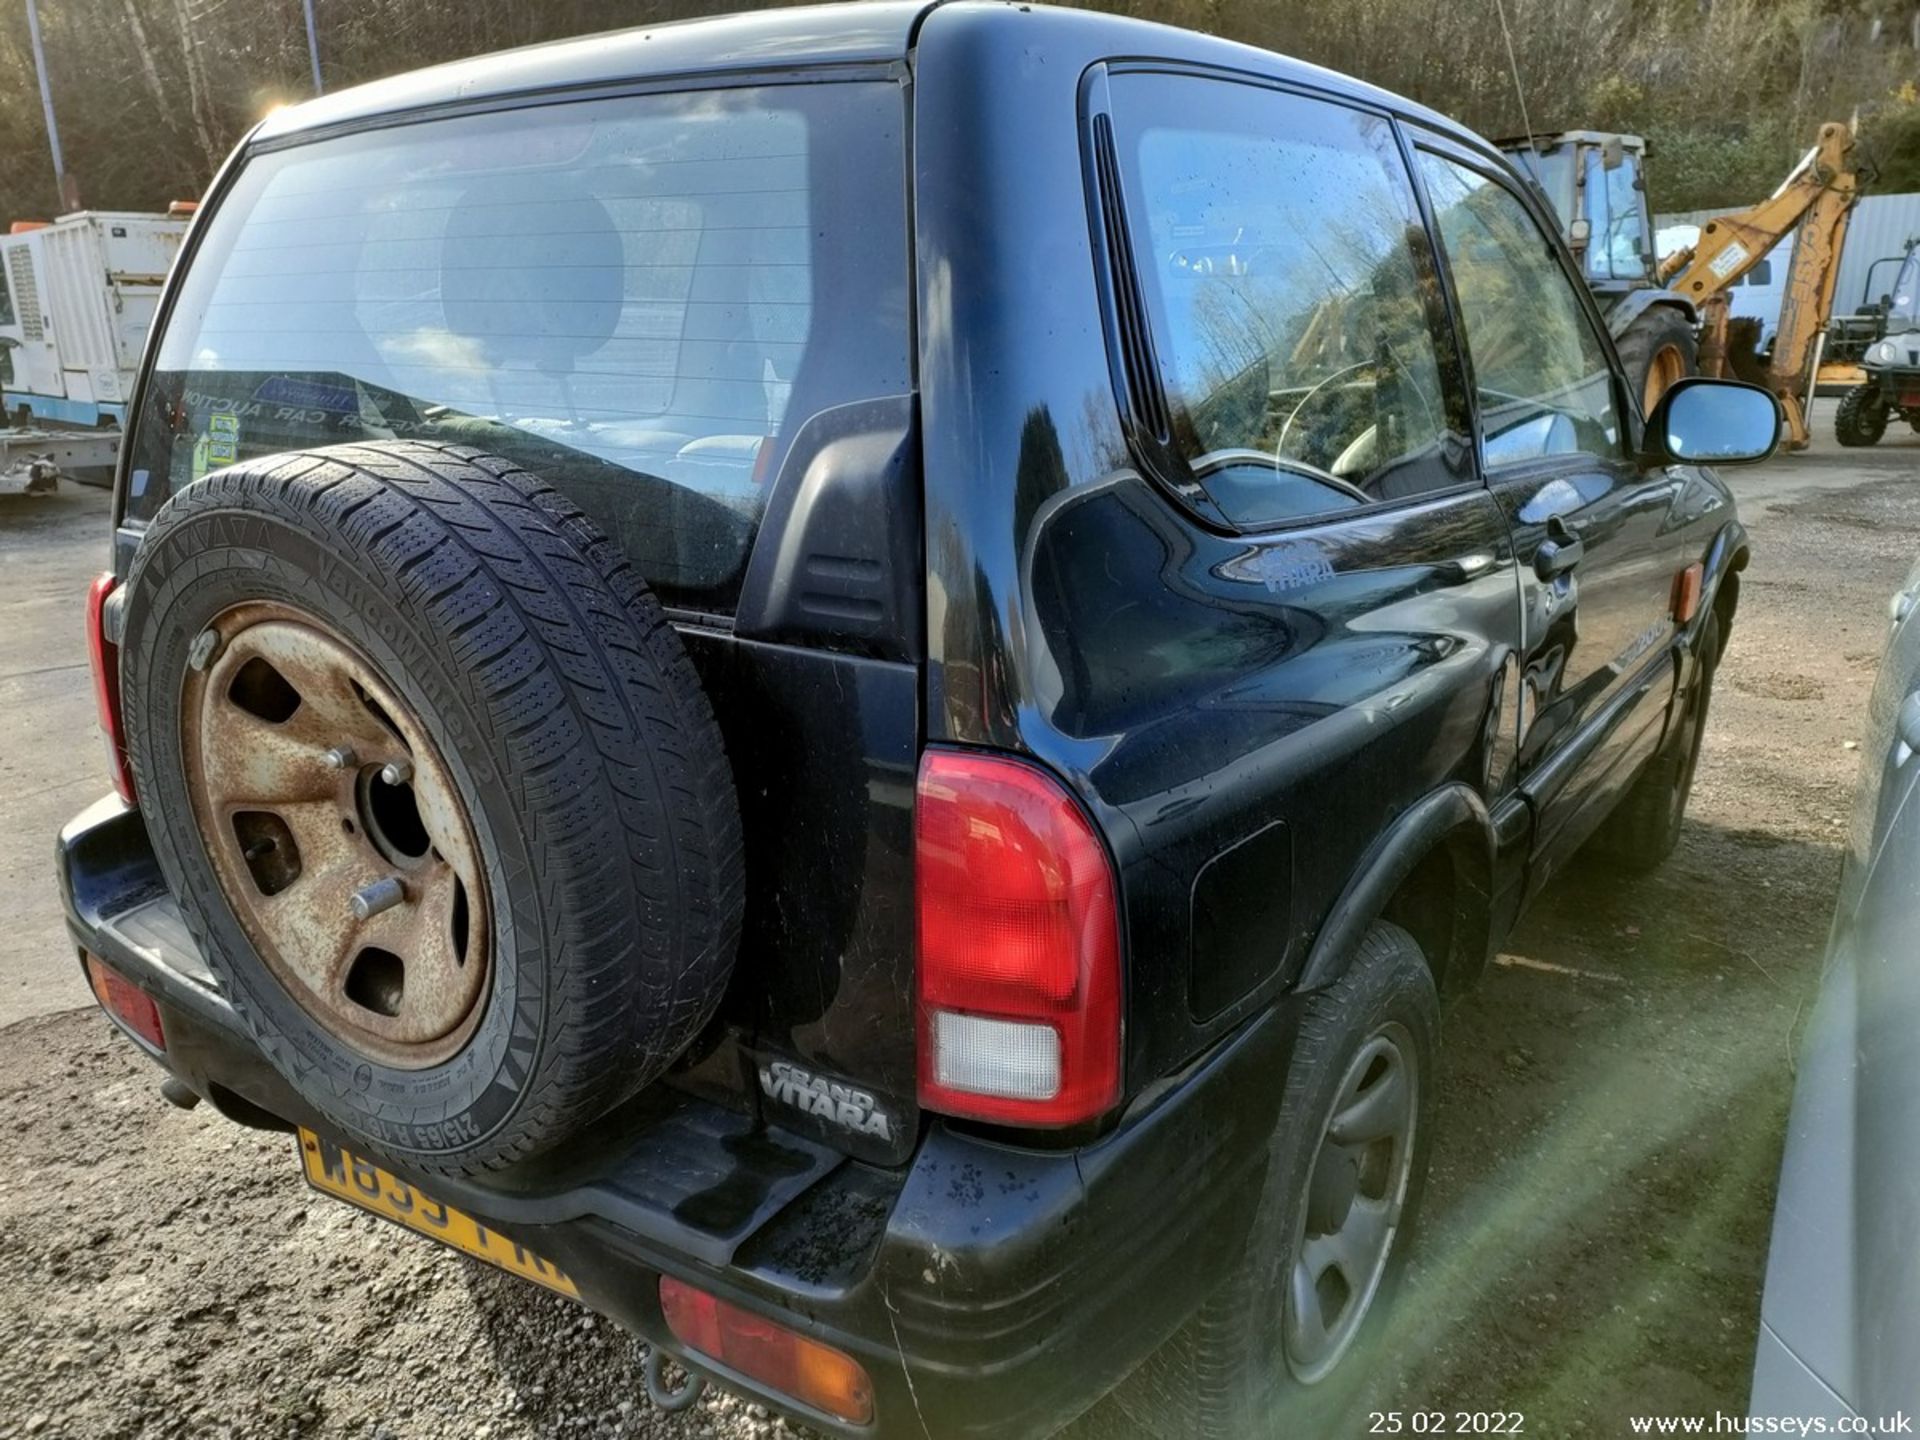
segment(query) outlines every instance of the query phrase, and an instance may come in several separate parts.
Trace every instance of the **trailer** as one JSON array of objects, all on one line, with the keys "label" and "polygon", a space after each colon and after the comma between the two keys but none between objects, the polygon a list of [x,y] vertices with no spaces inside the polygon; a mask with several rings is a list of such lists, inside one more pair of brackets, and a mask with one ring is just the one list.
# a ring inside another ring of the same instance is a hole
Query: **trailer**
[{"label": "trailer", "polygon": [[0,431],[0,493],[48,490],[61,475],[97,480],[111,473],[126,417],[126,406],[164,282],[188,225],[187,215],[83,210],[48,222],[18,222],[0,241],[0,391],[9,425]]}]

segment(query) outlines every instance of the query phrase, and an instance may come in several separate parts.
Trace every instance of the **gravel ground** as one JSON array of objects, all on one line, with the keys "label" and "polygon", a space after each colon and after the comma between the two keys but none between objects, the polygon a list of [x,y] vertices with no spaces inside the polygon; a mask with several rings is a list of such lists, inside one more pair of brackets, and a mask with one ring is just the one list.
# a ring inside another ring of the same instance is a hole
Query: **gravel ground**
[{"label": "gravel ground", "polygon": [[[1743,1410],[1794,1043],[1816,982],[1867,695],[1885,630],[1885,603],[1920,544],[1920,443],[1903,436],[1864,457],[1824,452],[1737,477],[1756,546],[1681,849],[1658,874],[1633,886],[1578,872],[1555,884],[1477,991],[1448,1013],[1436,1170],[1392,1353],[1369,1403],[1379,1409],[1520,1410],[1535,1435],[1621,1435],[1629,1415]],[[39,1015],[0,1030],[0,1372],[0,1436],[247,1436],[756,1436],[796,1432],[739,1401],[713,1396],[680,1417],[651,1411],[637,1380],[641,1346],[571,1303],[507,1279],[305,1190],[287,1137],[258,1135],[160,1102],[153,1072],[92,1012]],[[23,921],[0,946],[0,972],[64,999],[74,986],[58,933]],[[44,857],[42,817],[10,799],[0,865],[11,882],[20,825]],[[18,707],[0,718],[0,740],[22,724]],[[17,778],[0,743],[0,784]]]}]

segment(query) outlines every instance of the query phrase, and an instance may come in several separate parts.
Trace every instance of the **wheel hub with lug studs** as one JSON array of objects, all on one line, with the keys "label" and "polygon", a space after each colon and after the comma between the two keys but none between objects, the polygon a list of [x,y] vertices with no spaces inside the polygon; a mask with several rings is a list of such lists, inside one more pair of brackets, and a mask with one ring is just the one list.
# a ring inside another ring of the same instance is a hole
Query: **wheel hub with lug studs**
[{"label": "wheel hub with lug studs", "polygon": [[257,603],[225,613],[197,639],[183,691],[183,736],[189,794],[221,890],[267,968],[314,1020],[371,1059],[400,1068],[422,1068],[451,1058],[470,1037],[488,993],[491,965],[486,888],[474,833],[450,771],[411,709],[361,654],[315,619],[284,605]]}]

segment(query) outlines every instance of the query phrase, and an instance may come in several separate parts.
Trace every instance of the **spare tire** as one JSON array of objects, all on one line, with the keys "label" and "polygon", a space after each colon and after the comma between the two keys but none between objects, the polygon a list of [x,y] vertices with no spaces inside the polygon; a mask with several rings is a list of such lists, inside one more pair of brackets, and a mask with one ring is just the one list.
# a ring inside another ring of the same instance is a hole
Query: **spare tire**
[{"label": "spare tire", "polygon": [[167,879],[234,1009],[277,1070],[319,1113],[381,1153],[427,1171],[477,1174],[554,1146],[658,1076],[712,1015],[732,969],[744,904],[740,822],[720,733],[679,636],[617,548],[561,494],[504,460],[462,447],[396,441],[277,455],[219,471],[171,498],[152,523],[128,576],[121,660],[125,730],[142,812]]}]

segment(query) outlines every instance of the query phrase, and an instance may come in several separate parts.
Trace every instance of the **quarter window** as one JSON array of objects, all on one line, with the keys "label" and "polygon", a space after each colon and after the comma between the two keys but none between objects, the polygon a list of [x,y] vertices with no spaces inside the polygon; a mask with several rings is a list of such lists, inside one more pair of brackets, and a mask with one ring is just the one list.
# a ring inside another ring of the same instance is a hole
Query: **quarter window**
[{"label": "quarter window", "polygon": [[1478,397],[1485,459],[1489,467],[1533,461],[1549,455],[1583,453],[1613,460],[1625,457],[1608,357],[1579,297],[1541,228],[1513,192],[1477,171],[1422,151],[1421,162],[1459,306]]},{"label": "quarter window", "polygon": [[1230,522],[1252,527],[1403,498],[1465,483],[1457,446],[1443,443],[1456,431],[1433,263],[1391,123],[1337,105],[1249,85],[1187,76],[1135,74],[1115,77],[1112,88],[1114,138],[1132,245],[1177,456]]}]

